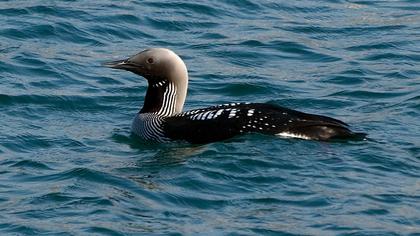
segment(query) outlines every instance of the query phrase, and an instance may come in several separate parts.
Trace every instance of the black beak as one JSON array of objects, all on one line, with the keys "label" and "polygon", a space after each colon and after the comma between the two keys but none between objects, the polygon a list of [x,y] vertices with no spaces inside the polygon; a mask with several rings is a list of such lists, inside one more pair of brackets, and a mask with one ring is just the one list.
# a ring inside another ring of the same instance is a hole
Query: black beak
[{"label": "black beak", "polygon": [[133,69],[136,65],[132,63],[127,59],[123,60],[120,60],[108,62],[102,63],[102,65],[110,68],[117,69],[124,69],[126,70]]},{"label": "black beak", "polygon": [[131,61],[129,57],[128,59],[114,61],[102,63],[102,65],[110,68],[117,69],[122,69],[130,71],[137,70],[142,70],[143,68],[143,66],[132,61]]},{"label": "black beak", "polygon": [[126,70],[132,72],[141,76],[143,76],[146,70],[143,65],[139,64],[138,64],[134,62],[129,58],[127,59],[114,61],[102,63],[102,65],[107,67],[115,69],[119,69]]}]

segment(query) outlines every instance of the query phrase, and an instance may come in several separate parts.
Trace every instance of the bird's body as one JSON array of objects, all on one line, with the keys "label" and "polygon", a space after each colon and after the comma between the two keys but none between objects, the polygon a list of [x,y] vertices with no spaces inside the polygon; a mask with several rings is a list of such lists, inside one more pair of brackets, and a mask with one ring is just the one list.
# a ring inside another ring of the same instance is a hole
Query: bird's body
[{"label": "bird's body", "polygon": [[259,133],[306,139],[319,140],[342,139],[364,136],[364,134],[351,132],[346,123],[329,117],[305,113],[274,105],[261,103],[233,103],[182,112],[186,96],[188,83],[188,75],[186,67],[182,60],[169,49],[156,48],[146,50],[130,58],[125,60],[108,63],[106,65],[113,68],[129,70],[146,78],[149,84],[146,95],[144,105],[133,121],[132,126],[132,132],[146,140],[164,142],[180,140],[192,143],[208,143],[228,139],[240,134],[253,133]]}]

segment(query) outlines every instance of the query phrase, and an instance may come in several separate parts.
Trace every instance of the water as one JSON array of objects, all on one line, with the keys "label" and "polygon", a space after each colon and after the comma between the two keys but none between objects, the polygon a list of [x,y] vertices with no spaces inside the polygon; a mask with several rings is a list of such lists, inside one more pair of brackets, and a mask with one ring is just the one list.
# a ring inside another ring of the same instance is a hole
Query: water
[{"label": "water", "polygon": [[[0,1],[0,231],[1,235],[248,235],[420,235],[420,35],[420,4],[417,0],[393,1],[198,1],[68,1]],[[308,112],[327,115],[346,121],[357,131],[367,132],[370,138],[366,141],[330,143],[278,138],[260,135],[249,135],[203,146],[149,144],[132,137],[129,130],[132,118],[141,106],[146,88],[145,80],[130,73],[101,67],[101,62],[124,58],[148,47],[168,47],[180,54],[188,66],[191,78],[186,110],[229,102],[269,102]]]}]

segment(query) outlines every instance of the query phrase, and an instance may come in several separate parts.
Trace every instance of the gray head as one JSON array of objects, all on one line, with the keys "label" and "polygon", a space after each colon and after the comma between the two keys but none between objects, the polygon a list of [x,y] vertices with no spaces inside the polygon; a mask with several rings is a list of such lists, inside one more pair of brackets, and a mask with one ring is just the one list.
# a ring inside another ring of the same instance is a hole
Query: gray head
[{"label": "gray head", "polygon": [[153,91],[149,92],[153,87],[158,87],[161,85],[166,85],[170,83],[176,87],[175,96],[174,112],[177,113],[182,112],[183,107],[186,96],[188,84],[188,74],[186,66],[180,57],[170,50],[165,48],[152,48],[143,51],[127,59],[105,63],[104,65],[112,68],[130,71],[147,79],[149,86],[145,101],[145,106],[153,106],[153,104],[146,104],[147,100],[152,101],[148,103],[158,103],[158,98],[154,98],[151,96],[159,96],[159,94],[155,94]]}]

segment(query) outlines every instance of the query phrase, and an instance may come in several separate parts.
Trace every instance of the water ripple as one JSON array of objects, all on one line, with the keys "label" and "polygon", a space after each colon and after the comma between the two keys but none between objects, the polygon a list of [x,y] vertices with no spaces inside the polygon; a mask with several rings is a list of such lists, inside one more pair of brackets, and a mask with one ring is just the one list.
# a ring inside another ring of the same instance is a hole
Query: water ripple
[{"label": "water ripple", "polygon": [[[203,235],[417,235],[419,226],[420,128],[418,120],[420,113],[420,73],[418,7],[415,0],[379,1],[296,1],[292,2],[256,1],[220,1],[215,4],[208,1],[144,1],[130,2],[73,0],[60,2],[24,1],[0,1],[0,106],[2,110],[0,128],[0,234],[11,235]],[[143,142],[130,133],[131,118],[140,110],[147,84],[145,80],[132,74],[101,67],[102,62],[120,59],[152,46],[170,48],[179,53],[187,64],[191,79],[186,109],[236,101],[266,102],[343,119],[356,130],[369,133],[369,139],[362,142],[344,142],[328,143],[276,138],[259,135],[248,135],[221,142],[198,146],[183,144],[154,144]]]}]

